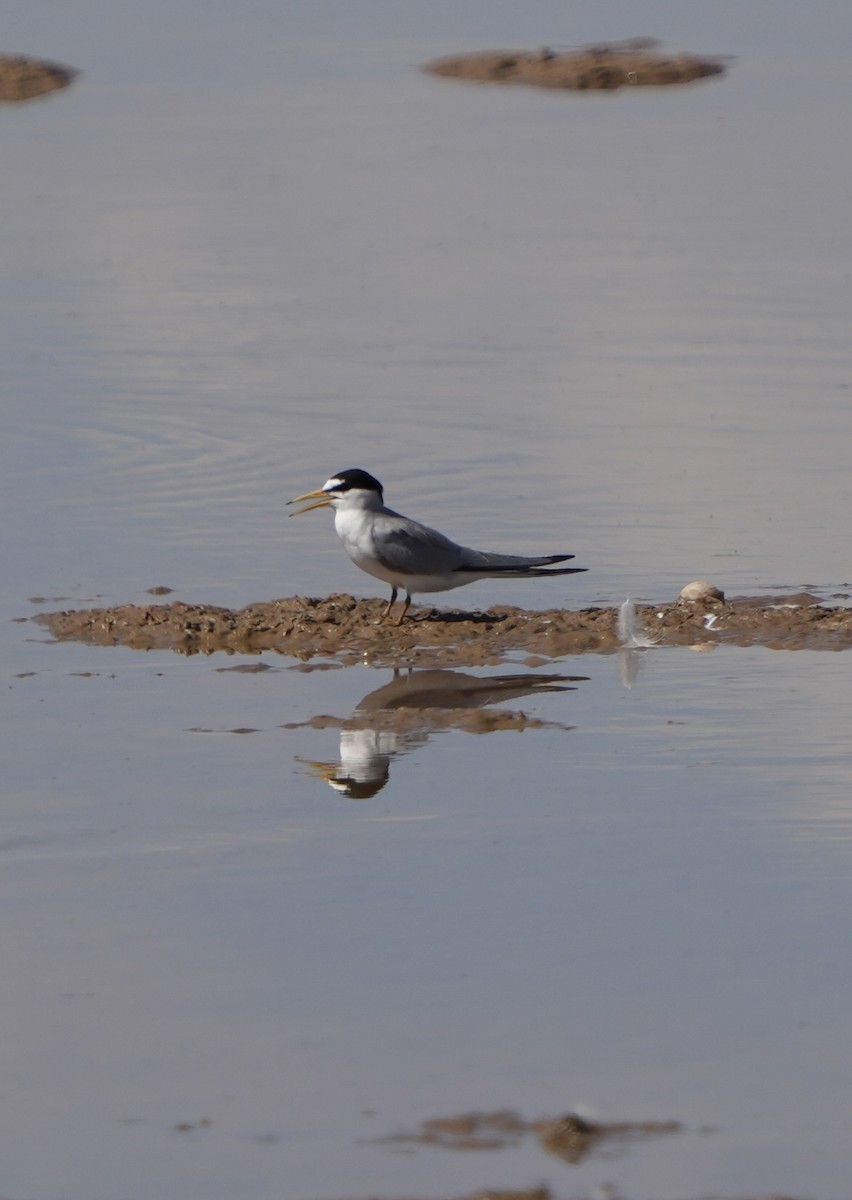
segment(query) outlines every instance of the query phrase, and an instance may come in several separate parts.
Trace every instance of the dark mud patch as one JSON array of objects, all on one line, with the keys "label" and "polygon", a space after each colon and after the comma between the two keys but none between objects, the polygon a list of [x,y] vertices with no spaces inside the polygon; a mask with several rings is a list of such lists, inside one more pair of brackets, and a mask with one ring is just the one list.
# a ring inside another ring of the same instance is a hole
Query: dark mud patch
[{"label": "dark mud patch", "polygon": [[[501,1189],[487,1188],[462,1196],[446,1197],[442,1200],[569,1200],[564,1193],[558,1194],[545,1185],[540,1185],[529,1188],[515,1189]],[[618,1191],[609,1183],[595,1190],[594,1195],[611,1200],[629,1200],[628,1196]],[[735,1200],[794,1200],[794,1197],[773,1193],[763,1193],[759,1197],[740,1197]],[[373,1196],[359,1200],[414,1200],[412,1196],[379,1198]],[[572,1193],[572,1200],[577,1200],[576,1195]],[[440,1200],[433,1196],[429,1200]]]},{"label": "dark mud patch", "polygon": [[616,1122],[606,1123],[592,1122],[572,1112],[555,1118],[526,1120],[510,1109],[494,1112],[479,1112],[427,1119],[417,1130],[376,1139],[379,1143],[433,1146],[445,1149],[476,1151],[502,1149],[515,1145],[529,1135],[535,1135],[544,1150],[571,1164],[577,1164],[593,1151],[608,1143],[624,1145],[654,1136],[682,1132],[682,1126],[674,1121]]},{"label": "dark mud patch", "polygon": [[611,91],[626,87],[683,84],[723,74],[726,68],[724,60],[683,53],[668,55],[662,53],[656,40],[649,38],[637,38],[625,42],[595,45],[568,51],[558,51],[548,47],[533,51],[489,51],[463,54],[439,59],[425,65],[422,70],[436,75],[478,82],[519,83],[541,87],[579,91],[602,90]]},{"label": "dark mud patch", "polygon": [[[421,1146],[460,1151],[490,1151],[514,1147],[528,1137],[535,1137],[542,1149],[570,1165],[576,1165],[595,1155],[611,1158],[630,1148],[652,1139],[688,1132],[681,1123],[671,1120],[593,1122],[572,1111],[561,1116],[526,1120],[510,1109],[492,1112],[477,1112],[427,1119],[418,1129],[375,1139],[374,1143],[414,1148]],[[577,1193],[556,1192],[544,1183],[525,1188],[485,1188],[464,1196],[445,1196],[442,1200],[566,1200]],[[629,1200],[614,1185],[607,1183],[595,1189],[595,1194],[605,1195],[610,1200]],[[772,1191],[752,1200],[792,1200]],[[383,1200],[403,1200],[398,1195]],[[692,1132],[708,1133],[707,1128]]]},{"label": "dark mud patch", "polygon": [[67,87],[73,82],[79,72],[73,68],[60,64],[26,56],[10,56],[0,55],[0,102],[20,102],[30,100]]},{"label": "dark mud patch", "polygon": [[[381,620],[385,602],[335,595],[325,598],[291,597],[235,610],[201,604],[130,605],[39,614],[33,620],[46,626],[56,640],[74,640],[100,645],[123,645],[138,649],[169,649],[182,654],[223,652],[249,654],[271,651],[304,661],[321,656],[346,664],[365,661],[375,664],[405,662],[414,665],[498,665],[508,653],[522,652],[545,660],[585,652],[607,653],[619,649],[618,609],[592,606],[578,611],[559,609],[535,611],[503,607],[480,613],[419,608],[401,627]],[[690,604],[636,605],[636,621],[656,644],[710,648],[718,644],[761,645],[776,649],[842,650],[852,646],[852,609],[815,603],[809,594]]]}]

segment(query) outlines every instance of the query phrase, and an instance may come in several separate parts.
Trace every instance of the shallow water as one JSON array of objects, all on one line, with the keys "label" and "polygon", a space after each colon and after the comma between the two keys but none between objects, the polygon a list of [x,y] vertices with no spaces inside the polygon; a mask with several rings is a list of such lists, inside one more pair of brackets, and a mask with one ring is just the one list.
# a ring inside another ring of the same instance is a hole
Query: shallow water
[{"label": "shallow water", "polygon": [[[548,1179],[560,1196],[615,1182],[625,1195],[745,1194],[773,1187],[804,1195],[837,1195],[847,1164],[844,1099],[852,1066],[846,1033],[850,978],[845,943],[852,819],[847,772],[848,715],[823,700],[848,684],[845,655],[721,648],[710,655],[663,649],[644,652],[632,689],[623,688],[617,656],[584,656],[556,664],[577,689],[508,702],[554,727],[476,736],[450,728],[427,730],[390,754],[387,783],[368,800],[346,799],[307,766],[339,759],[340,729],[297,727],[322,713],[346,720],[393,674],[364,668],[246,673],[225,668],[257,662],[50,645],[30,647],[34,675],[14,682],[3,843],[4,1011],[14,1015],[16,1036],[7,1061],[16,1096],[8,1127],[7,1188],[47,1195],[132,1195],[140,1171],[157,1194],[192,1195],[275,1195],[284,1171],[289,1195],[454,1195],[496,1180],[506,1187]],[[515,1107],[531,1116],[560,1112],[578,1103],[602,1118],[680,1119],[687,1132],[568,1169],[532,1144],[495,1154],[422,1149],[412,1155],[368,1140],[416,1126],[422,1118],[478,1108]],[[36,1131],[57,1131],[50,1154],[32,1155]]]},{"label": "shallow water", "polygon": [[[498,701],[543,726],[472,734],[460,717],[371,730],[365,699],[395,677],[367,666],[307,671],[285,659],[220,659],[48,643],[44,629],[15,620],[42,609],[147,600],[146,588],[169,584],[178,598],[235,605],[292,593],[382,592],[347,563],[323,513],[286,521],[284,501],[350,464],[375,471],[393,504],[476,546],[575,552],[590,574],[564,581],[488,582],[448,598],[449,605],[620,603],[627,594],[668,600],[696,576],[748,594],[809,585],[827,598],[851,578],[846,545],[850,297],[845,61],[852,10],[775,4],[771,24],[752,6],[714,5],[713,20],[671,4],[575,5],[570,30],[556,5],[390,7],[366,2],[300,14],[262,6],[125,6],[10,4],[4,50],[46,54],[87,72],[65,95],[5,112],[2,416],[4,754],[0,996],[10,1035],[0,1056],[9,1099],[1,1139],[4,1193],[45,1198],[431,1196],[549,1181],[557,1195],[583,1195],[608,1182],[630,1199],[779,1192],[830,1200],[848,1187],[850,786],[848,656],[804,651],[650,649],[625,666],[617,655],[567,658],[532,672],[586,677],[565,690]],[[686,90],[579,97],[449,83],[418,74],[415,64],[454,50],[643,35],[663,35],[677,49],[740,55],[727,78]],[[568,1167],[530,1143],[499,1152],[401,1151],[372,1139],[467,1109],[513,1108],[532,1118],[577,1106],[604,1119],[679,1119],[687,1131]],[[358,801],[325,782],[355,770],[383,785]],[[514,661],[472,677],[528,670]]]}]

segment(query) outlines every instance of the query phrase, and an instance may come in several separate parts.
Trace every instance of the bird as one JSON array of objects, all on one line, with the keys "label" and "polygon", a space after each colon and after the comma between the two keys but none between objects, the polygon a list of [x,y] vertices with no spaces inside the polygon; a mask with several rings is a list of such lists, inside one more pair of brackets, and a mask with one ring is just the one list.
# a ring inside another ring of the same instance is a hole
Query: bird
[{"label": "bird", "polygon": [[330,477],[320,488],[293,498],[287,505],[313,501],[290,516],[300,515],[321,507],[330,506],[335,510],[335,529],[347,553],[357,567],[392,586],[391,597],[382,615],[383,620],[388,618],[401,588],[405,590],[405,602],[396,622],[398,626],[403,623],[415,594],[445,591],[485,578],[525,578],[581,573],[588,569],[579,567],[552,569],[554,565],[574,558],[572,554],[527,557],[476,550],[456,543],[439,532],[385,507],[383,486],[376,478],[361,468],[348,468]]}]

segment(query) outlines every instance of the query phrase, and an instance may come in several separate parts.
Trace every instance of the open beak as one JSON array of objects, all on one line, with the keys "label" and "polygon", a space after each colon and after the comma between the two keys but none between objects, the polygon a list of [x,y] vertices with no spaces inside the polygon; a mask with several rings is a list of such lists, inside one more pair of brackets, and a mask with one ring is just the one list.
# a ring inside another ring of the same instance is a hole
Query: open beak
[{"label": "open beak", "polygon": [[339,768],[339,763],[319,762],[306,759],[296,756],[296,761],[309,769],[306,773],[330,783],[334,780]]},{"label": "open beak", "polygon": [[331,505],[331,497],[321,489],[320,489],[301,495],[286,503],[290,505],[309,500],[316,501],[293,513],[288,515],[292,516],[301,515],[318,508]]}]

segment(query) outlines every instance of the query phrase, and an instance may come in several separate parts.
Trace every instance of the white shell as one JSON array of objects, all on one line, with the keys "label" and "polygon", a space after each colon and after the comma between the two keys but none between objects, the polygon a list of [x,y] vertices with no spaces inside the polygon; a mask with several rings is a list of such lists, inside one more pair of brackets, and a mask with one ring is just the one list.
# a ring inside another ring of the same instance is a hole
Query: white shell
[{"label": "white shell", "polygon": [[706,580],[697,580],[686,585],[679,594],[678,603],[687,603],[719,601],[724,602],[724,592]]}]

